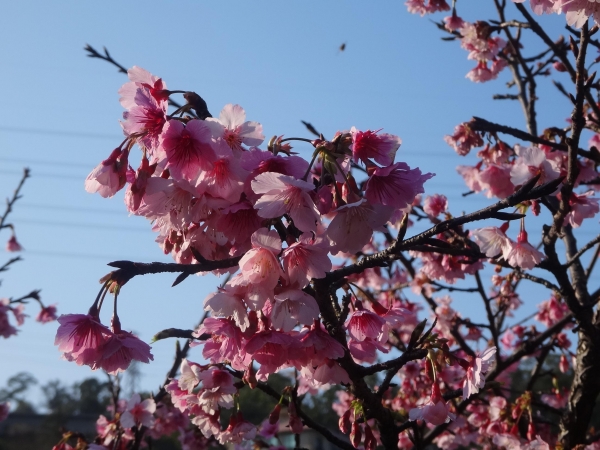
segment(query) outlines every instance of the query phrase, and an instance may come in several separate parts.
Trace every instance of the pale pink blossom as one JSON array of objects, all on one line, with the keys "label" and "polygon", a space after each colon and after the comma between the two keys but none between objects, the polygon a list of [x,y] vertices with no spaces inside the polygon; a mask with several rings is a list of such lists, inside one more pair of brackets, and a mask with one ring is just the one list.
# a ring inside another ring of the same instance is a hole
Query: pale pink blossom
[{"label": "pale pink blossom", "polygon": [[127,71],[130,81],[122,86],[117,93],[121,96],[119,100],[122,106],[128,110],[138,105],[143,103],[146,99],[150,97],[154,99],[158,102],[167,103],[168,95],[168,91],[166,91],[166,85],[162,79],[154,75],[139,66],[134,66]]},{"label": "pale pink blossom", "polygon": [[240,196],[244,188],[243,180],[247,177],[248,173],[241,168],[237,159],[230,157],[222,157],[213,162],[213,168],[200,172],[196,186],[199,191],[207,193],[214,197],[222,198],[232,202],[236,202],[240,200]]},{"label": "pale pink blossom", "polygon": [[221,210],[216,221],[215,227],[227,237],[231,241],[240,244],[248,241],[253,233],[262,226],[263,219],[259,217],[258,212],[248,200],[241,200],[241,201]]},{"label": "pale pink blossom", "polygon": [[203,323],[193,334],[196,338],[206,334],[211,335],[204,343],[202,356],[214,363],[230,362],[234,365],[236,369],[241,369],[240,364],[246,354],[241,351],[242,345],[242,334],[240,329],[236,327],[234,323],[227,319],[208,317]]},{"label": "pale pink blossom", "polygon": [[366,164],[370,158],[383,166],[389,166],[393,163],[396,153],[402,142],[398,136],[385,133],[379,133],[380,130],[374,131],[369,130],[362,132],[353,127],[350,132],[352,135],[352,144],[351,148],[354,162],[362,161]]},{"label": "pale pink blossom", "polygon": [[244,440],[252,440],[256,437],[257,427],[253,424],[243,419],[241,412],[231,414],[230,421],[228,428],[218,436],[218,441],[222,444],[230,443],[231,444],[239,444]]},{"label": "pale pink blossom", "polygon": [[445,28],[449,31],[456,31],[463,27],[465,23],[461,17],[457,16],[455,11],[452,12],[454,13],[450,16],[445,17],[443,20],[444,20]]},{"label": "pale pink blossom", "polygon": [[148,183],[148,179],[152,176],[156,168],[156,164],[150,165],[148,159],[144,157],[136,172],[129,170],[127,174],[127,180],[131,183],[125,193],[125,203],[129,212],[134,214],[138,209],[146,192],[146,188]]},{"label": "pale pink blossom", "polygon": [[374,230],[380,230],[384,224],[388,221],[391,215],[391,211],[381,205],[370,205],[364,198],[356,202],[347,204],[336,209],[336,215],[328,226],[327,235],[332,243],[331,253],[344,252],[353,254],[361,251],[364,246],[369,243]]},{"label": "pale pink blossom", "polygon": [[85,190],[90,193],[98,193],[105,198],[114,196],[119,190],[123,188],[126,182],[126,173],[128,165],[128,151],[117,147],[107,159],[103,161],[95,168],[91,172],[86,179],[85,184]]},{"label": "pale pink blossom", "polygon": [[303,289],[313,278],[317,279],[324,278],[327,272],[331,271],[332,263],[328,256],[328,250],[324,241],[315,239],[311,233],[303,233],[300,237],[297,242],[287,247],[282,254],[282,261],[283,267],[289,278],[290,283],[296,285]]},{"label": "pale pink blossom", "polygon": [[350,384],[350,379],[347,372],[335,361],[326,358],[313,372],[313,378],[319,385],[334,384]]},{"label": "pale pink blossom", "polygon": [[195,387],[199,382],[198,374],[200,371],[199,365],[195,363],[189,361],[185,358],[183,358],[180,367],[180,376],[178,380],[178,386],[181,390],[186,392],[191,393]]},{"label": "pale pink blossom", "polygon": [[[252,248],[240,259],[239,266],[241,270],[240,278],[244,284],[251,284],[254,291],[262,291],[264,294],[270,292],[278,283],[279,278],[284,275],[277,256],[281,250],[281,241],[276,231],[274,230],[269,231],[265,228],[260,228],[251,236]],[[261,309],[267,297],[259,294],[259,298],[255,299],[250,306],[254,309]]]},{"label": "pale pink blossom", "polygon": [[449,412],[449,407],[443,399],[441,395],[440,389],[438,384],[435,381],[432,388],[432,393],[429,401],[425,404],[412,409],[409,412],[409,420],[413,421],[418,420],[423,420],[436,426],[443,424],[455,419],[455,415]]},{"label": "pale pink blossom", "polygon": [[473,357],[466,371],[465,380],[463,386],[463,399],[465,400],[472,395],[479,392],[485,385],[485,376],[490,369],[495,360],[496,347],[490,347],[482,353]]},{"label": "pale pink blossom", "polygon": [[412,169],[406,164],[402,162],[398,162],[389,166],[375,169],[367,181],[365,191],[365,198],[372,204],[376,203],[400,209],[403,209],[412,204],[417,194],[424,193],[424,182],[436,175],[430,173],[422,174],[419,169]]},{"label": "pale pink blossom", "polygon": [[271,320],[274,328],[287,332],[291,331],[297,324],[310,325],[319,316],[319,308],[315,299],[310,295],[301,290],[293,289],[289,289],[275,295],[273,307],[271,313]]},{"label": "pale pink blossom", "polygon": [[478,180],[480,185],[487,190],[486,196],[489,197],[495,196],[501,199],[506,198],[514,192],[515,187],[511,181],[511,166],[506,165],[490,164],[483,170],[479,174]]},{"label": "pale pink blossom", "polygon": [[212,316],[217,317],[231,317],[241,331],[245,331],[249,325],[249,321],[247,312],[247,308],[243,301],[245,289],[241,288],[237,288],[227,285],[215,293],[209,294],[204,301],[204,309],[211,312]]},{"label": "pale pink blossom", "polygon": [[539,174],[540,178],[537,184],[542,184],[560,177],[560,170],[555,161],[547,159],[543,150],[536,146],[528,147],[523,147],[519,145],[515,145],[514,151],[516,152],[517,158],[510,172],[511,182],[516,186],[522,185],[535,176]]},{"label": "pale pink blossom", "polygon": [[135,336],[131,333],[124,331],[120,331],[114,333],[103,345],[99,350],[101,358],[92,364],[92,369],[96,369],[100,368],[110,374],[114,375],[127,369],[133,360],[136,360],[144,363],[148,363],[154,359],[150,351],[150,346]]},{"label": "pale pink blossom", "polygon": [[450,10],[450,6],[447,4],[446,0],[407,0],[405,3],[408,9],[408,12],[415,14],[419,14],[422,16],[426,14],[431,13],[442,11],[446,11]]},{"label": "pale pink blossom", "polygon": [[584,219],[594,217],[600,210],[599,200],[597,198],[591,197],[594,193],[593,191],[588,191],[580,195],[572,193],[569,202],[570,210],[566,216],[564,222],[565,224],[569,223],[574,228],[578,228],[582,223]]},{"label": "pale pink blossom", "polygon": [[128,402],[125,410],[120,417],[120,422],[123,428],[131,428],[135,426],[139,427],[141,426],[152,427],[154,423],[154,417],[153,415],[156,410],[156,402],[151,397],[142,401],[139,394],[134,394]]},{"label": "pale pink blossom", "polygon": [[484,143],[479,133],[471,129],[468,122],[459,124],[455,127],[453,135],[446,135],[444,138],[445,142],[452,147],[459,155],[464,156],[468,154],[472,148],[482,146]]},{"label": "pale pink blossom", "polygon": [[[242,144],[253,147],[257,147],[264,141],[263,128],[259,122],[246,121],[246,114],[244,109],[240,105],[226,104],[220,113],[218,121],[224,128],[224,132],[222,138],[232,150],[242,151]],[[218,119],[208,118],[207,121],[216,121]]]},{"label": "pale pink blossom", "polygon": [[485,253],[488,258],[492,258],[501,254],[506,258],[509,252],[512,248],[511,242],[502,229],[497,227],[485,227],[471,231],[469,235],[477,244],[482,252]]},{"label": "pale pink blossom", "polygon": [[511,251],[506,255],[506,259],[509,264],[514,267],[519,267],[526,270],[532,269],[537,265],[545,258],[544,254],[540,252],[528,243],[527,234],[524,230],[519,233],[517,243],[513,245]]},{"label": "pale pink blossom", "polygon": [[255,204],[259,216],[266,218],[276,218],[288,213],[295,225],[300,231],[311,231],[315,232],[320,215],[309,193],[314,190],[313,184],[308,182],[274,172],[266,172],[257,176],[251,183],[253,191],[257,194],[262,194]]},{"label": "pale pink blossom", "polygon": [[432,217],[436,217],[443,213],[447,210],[447,197],[443,195],[439,194],[435,194],[432,196],[427,196],[424,202],[423,207],[424,212]]},{"label": "pale pink blossom", "polygon": [[330,336],[320,323],[316,322],[311,328],[302,332],[300,340],[302,346],[305,353],[306,365],[316,366],[320,364],[326,359],[330,359],[334,360],[343,357],[345,352],[343,346],[336,340]]}]

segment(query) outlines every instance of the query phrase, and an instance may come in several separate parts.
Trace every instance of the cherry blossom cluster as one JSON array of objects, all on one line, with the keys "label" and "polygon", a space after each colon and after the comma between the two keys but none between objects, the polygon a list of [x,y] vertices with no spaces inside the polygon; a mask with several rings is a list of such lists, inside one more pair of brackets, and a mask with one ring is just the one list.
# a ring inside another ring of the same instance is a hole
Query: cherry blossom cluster
[{"label": "cherry blossom cluster", "polygon": [[[123,189],[127,212],[148,219],[160,248],[176,262],[144,264],[116,261],[88,314],[61,315],[55,344],[68,360],[117,375],[134,360],[148,363],[152,358],[149,346],[122,329],[117,313],[117,297],[130,278],[147,273],[178,272],[177,284],[191,274],[211,272],[226,279],[204,302],[206,317],[196,330],[165,329],[157,337],[188,337],[191,350],[179,353],[165,386],[152,400],[135,397],[115,408],[112,418],[100,417],[97,441],[88,448],[138,448],[144,435],[154,438],[177,431],[184,448],[206,448],[229,444],[278,448],[266,442],[284,426],[296,435],[311,426],[341,448],[426,448],[433,444],[443,449],[472,448],[549,449],[555,446],[595,448],[594,435],[584,436],[590,418],[572,418],[574,404],[587,400],[568,392],[587,391],[592,399],[599,394],[582,374],[593,369],[592,344],[575,345],[575,339],[600,343],[600,322],[589,314],[599,294],[587,288],[600,249],[584,269],[579,258],[600,244],[600,236],[579,247],[572,234],[597,216],[598,134],[588,151],[579,147],[580,134],[586,128],[599,133],[600,106],[594,101],[594,76],[587,73],[584,52],[591,42],[587,22],[572,18],[575,11],[591,17],[595,7],[576,1],[531,1],[534,13],[566,12],[568,21],[581,27],[580,40],[548,39],[524,6],[495,1],[500,20],[464,22],[445,0],[410,0],[408,10],[422,15],[453,10],[440,26],[457,39],[477,65],[467,76],[474,82],[490,81],[509,66],[515,92],[498,97],[520,102],[526,117],[526,131],[475,118],[459,125],[445,140],[462,157],[477,149],[478,163],[457,168],[471,193],[482,193],[498,202],[473,213],[453,216],[447,196],[425,193],[424,183],[433,176],[398,160],[401,138],[378,130],[348,129],[310,139],[274,135],[266,144],[261,123],[247,120],[242,106],[229,104],[214,118],[203,99],[192,91],[169,90],[163,80],[136,66],[128,71],[129,81],[120,90],[124,141],[86,177],[85,190],[110,198]],[[551,67],[571,74],[574,94],[567,93],[574,106],[569,127],[538,130],[535,109],[537,80],[550,75]],[[303,411],[304,398],[341,385],[335,406],[344,440],[332,435]],[[279,402],[258,427],[241,413],[238,397],[247,389],[259,389]],[[533,282],[551,292],[538,299],[537,313],[524,318],[523,306],[532,296],[522,286]],[[539,36],[547,49],[526,58],[521,39],[524,29]],[[477,300],[485,310],[483,323],[456,305],[464,297]],[[99,312],[108,293],[114,294],[114,311],[110,327],[101,323]],[[278,393],[266,383],[275,372],[290,377],[290,385]],[[428,223],[429,229],[405,238],[414,222]],[[310,149],[312,156],[306,160],[293,151],[292,142]],[[512,386],[527,363],[527,388]],[[524,22],[504,18],[509,6],[522,13]],[[567,260],[560,260],[556,243],[563,239]],[[186,103],[168,109],[180,93]],[[550,216],[540,236],[538,222]],[[374,387],[364,380],[374,374]],[[279,416],[286,407],[288,421]],[[475,224],[487,219],[501,222]]]}]

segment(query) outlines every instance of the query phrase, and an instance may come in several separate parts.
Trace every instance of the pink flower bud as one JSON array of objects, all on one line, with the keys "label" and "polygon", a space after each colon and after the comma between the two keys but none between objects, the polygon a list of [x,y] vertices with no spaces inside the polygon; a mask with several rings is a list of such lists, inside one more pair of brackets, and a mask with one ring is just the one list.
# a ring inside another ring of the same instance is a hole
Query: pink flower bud
[{"label": "pink flower bud", "polygon": [[350,432],[350,429],[352,425],[350,418],[351,414],[351,409],[349,409],[340,417],[339,422],[339,428],[342,433],[347,434]]},{"label": "pink flower bud", "polygon": [[269,416],[268,420],[270,424],[274,424],[278,422],[280,417],[281,408],[281,404],[278,403],[272,411]]},{"label": "pink flower bud", "polygon": [[358,448],[361,442],[362,438],[362,431],[358,423],[354,422],[352,426],[350,437],[352,445],[356,448]]}]

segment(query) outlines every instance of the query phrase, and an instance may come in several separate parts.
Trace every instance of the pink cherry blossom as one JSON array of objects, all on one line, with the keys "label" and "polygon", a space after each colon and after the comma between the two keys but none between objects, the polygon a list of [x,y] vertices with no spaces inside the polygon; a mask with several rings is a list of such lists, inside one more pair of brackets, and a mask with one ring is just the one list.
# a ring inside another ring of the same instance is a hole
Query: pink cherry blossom
[{"label": "pink cherry blossom", "polygon": [[160,136],[167,122],[167,111],[168,103],[165,101],[158,102],[147,89],[138,89],[135,98],[136,104],[130,110],[123,113],[124,120],[121,125],[126,135],[132,138],[137,138],[139,143],[151,153],[149,154],[154,154],[160,143]]},{"label": "pink cherry blossom", "polygon": [[241,200],[241,201],[221,210],[216,222],[215,227],[226,236],[229,240],[239,244],[243,243],[249,240],[251,236],[256,230],[262,226],[263,219],[259,216],[257,211],[248,200]]},{"label": "pink cherry blossom", "polygon": [[89,314],[73,314],[61,315],[57,320],[60,324],[58,328],[54,344],[58,346],[59,351],[64,353],[65,358],[76,361],[78,365],[84,364],[89,365],[101,357],[101,353],[100,349],[112,334],[108,328],[100,323],[97,313]]},{"label": "pink cherry blossom", "polygon": [[297,324],[310,325],[319,316],[319,308],[315,299],[301,290],[289,289],[275,295],[273,307],[271,314],[271,320],[274,328],[287,332],[291,331]]},{"label": "pink cherry blossom", "polygon": [[254,335],[246,344],[243,350],[247,353],[251,355],[254,360],[258,362],[261,366],[256,376],[262,377],[275,372],[294,358],[301,356],[300,354],[293,354],[300,346],[299,341],[288,334],[277,331],[263,331]]},{"label": "pink cherry blossom", "polygon": [[515,153],[518,156],[510,172],[511,182],[516,186],[521,185],[540,173],[539,185],[558,178],[560,174],[560,170],[555,161],[547,159],[545,153],[540,148],[535,146],[529,147],[523,147],[515,144]]},{"label": "pink cherry blossom", "polygon": [[121,331],[113,334],[99,350],[101,354],[101,358],[92,365],[93,369],[101,368],[110,374],[114,375],[127,369],[133,360],[148,363],[154,359],[150,351],[150,346],[129,332]]},{"label": "pink cherry blossom", "polygon": [[465,400],[472,395],[479,392],[485,385],[485,376],[491,367],[495,360],[496,347],[490,347],[480,355],[478,354],[474,357],[466,370],[466,377],[463,386],[463,399]]},{"label": "pink cherry blossom", "polygon": [[309,330],[305,330],[301,335],[300,341],[305,353],[308,365],[316,366],[320,364],[326,359],[330,359],[334,360],[343,357],[345,352],[343,346],[326,332],[320,323],[316,322]]},{"label": "pink cherry blossom", "polygon": [[289,278],[290,283],[296,285],[303,289],[313,278],[317,279],[324,278],[327,272],[331,270],[332,264],[328,256],[328,250],[326,244],[323,240],[313,238],[313,235],[309,233],[303,233],[297,242],[289,246],[283,251],[282,256],[283,267]]},{"label": "pink cherry blossom", "polygon": [[205,334],[210,334],[210,338],[205,341],[204,348],[202,353],[203,357],[214,363],[219,363],[228,361],[232,363],[236,369],[242,369],[244,360],[245,353],[241,351],[242,345],[242,335],[241,330],[236,327],[234,323],[227,319],[207,318],[194,334],[197,338]]},{"label": "pink cherry blossom", "polygon": [[314,190],[313,184],[274,172],[266,172],[257,176],[251,183],[253,191],[257,194],[262,194],[255,204],[259,216],[266,218],[276,218],[288,213],[295,225],[300,231],[315,231],[320,215],[309,193]]},{"label": "pink cherry blossom", "polygon": [[108,158],[100,163],[87,177],[85,183],[85,190],[90,193],[98,193],[105,198],[114,196],[119,190],[123,188],[126,182],[126,174],[128,163],[128,151],[117,147]]},{"label": "pink cherry blossom", "polygon": [[354,162],[362,161],[366,164],[370,158],[376,162],[384,166],[389,166],[393,163],[396,153],[402,142],[398,136],[385,133],[379,133],[380,130],[374,131],[368,130],[364,132],[358,130],[353,127],[351,130],[352,138],[352,153]]},{"label": "pink cherry blossom", "polygon": [[483,146],[484,143],[479,133],[472,130],[468,122],[466,122],[456,126],[454,130],[454,134],[445,136],[444,141],[453,148],[459,155],[464,156],[468,154],[472,148]]},{"label": "pink cherry blossom", "polygon": [[447,4],[446,0],[407,0],[405,3],[410,13],[423,15],[440,11],[446,11],[450,10],[450,6]]},{"label": "pink cherry blossom", "polygon": [[241,288],[235,288],[227,284],[225,288],[221,289],[216,293],[209,294],[204,301],[205,310],[210,311],[213,316],[218,317],[231,317],[242,332],[249,326],[249,321],[247,312],[247,308],[243,301],[245,289]]},{"label": "pink cherry blossom", "polygon": [[501,199],[505,198],[513,193],[515,189],[515,187],[511,180],[511,167],[506,165],[490,164],[479,173],[478,180],[481,187],[488,190],[486,194],[487,197],[495,196]]},{"label": "pink cherry blossom", "polygon": [[9,319],[8,312],[11,311],[9,299],[0,299],[0,336],[7,338],[18,333],[18,331],[15,327],[10,324]]},{"label": "pink cherry blossom", "polygon": [[212,130],[204,121],[195,119],[190,121],[185,125],[179,121],[175,120],[168,121],[164,128],[161,138],[161,147],[165,150],[167,161],[167,167],[171,171],[171,175],[177,179],[185,179],[189,181],[195,179],[201,170],[210,170],[218,157],[213,147],[212,136]]},{"label": "pink cherry blossom", "polygon": [[524,231],[520,231],[517,242],[507,254],[506,259],[509,264],[514,267],[519,267],[526,270],[532,269],[544,259],[545,255],[529,244],[527,238],[527,233]]},{"label": "pink cherry blossom", "polygon": [[23,249],[19,242],[17,241],[16,236],[13,231],[13,233],[7,242],[6,247],[6,251],[9,252],[19,252],[23,250]]},{"label": "pink cherry blossom", "polygon": [[130,82],[124,84],[119,90],[120,97],[119,101],[124,108],[129,110],[142,103],[149,97],[153,98],[158,102],[162,102],[166,104],[168,97],[168,91],[166,91],[166,85],[162,79],[154,75],[139,66],[134,66],[127,71]]},{"label": "pink cherry blossom", "polygon": [[35,320],[41,323],[46,323],[51,322],[57,319],[56,313],[57,309],[56,310],[56,305],[50,305],[46,307],[42,307],[37,316]]},{"label": "pink cherry blossom", "polygon": [[180,367],[180,376],[178,380],[178,386],[181,390],[186,392],[191,393],[195,387],[199,384],[199,380],[198,375],[201,370],[198,364],[189,361],[185,358],[183,358]]},{"label": "pink cherry blossom", "polygon": [[205,192],[214,197],[219,197],[235,203],[240,200],[240,196],[243,191],[244,186],[243,181],[248,173],[241,168],[237,159],[226,157],[222,157],[213,162],[213,168],[200,172],[196,186],[201,192]]},{"label": "pink cherry blossom", "polygon": [[125,195],[125,203],[129,212],[134,214],[138,209],[146,192],[146,188],[148,183],[148,179],[152,176],[156,168],[156,164],[150,165],[148,159],[144,157],[139,167],[135,173],[132,171],[128,172],[127,178],[130,183]]},{"label": "pink cherry blossom", "polygon": [[[241,279],[246,284],[251,284],[255,291],[258,290],[265,292],[272,290],[277,284],[280,277],[284,274],[276,255],[281,251],[281,241],[276,231],[273,230],[269,231],[265,228],[260,228],[251,236],[252,248],[242,258],[239,263],[241,271]],[[261,296],[253,306],[258,309],[261,309],[266,297]]]},{"label": "pink cherry blossom", "polygon": [[345,325],[348,330],[350,336],[358,341],[363,341],[368,338],[375,340],[387,340],[387,337],[383,336],[387,330],[384,326],[387,322],[375,313],[365,310],[357,310],[351,313]]},{"label": "pink cherry blossom", "polygon": [[[578,228],[582,223],[584,219],[594,217],[600,210],[599,199],[592,197],[594,191],[588,191],[580,195],[576,194],[571,194],[569,201],[570,210],[566,216],[564,222],[565,224],[569,223],[574,228]],[[560,192],[558,197],[560,198]]]},{"label": "pink cherry blossom", "polygon": [[135,426],[139,426],[152,427],[154,423],[154,414],[156,410],[156,402],[151,397],[142,401],[139,394],[134,394],[128,402],[125,410],[120,417],[120,422],[123,428],[131,428]]},{"label": "pink cherry blossom", "polygon": [[492,258],[501,254],[506,258],[509,252],[512,248],[511,242],[502,229],[497,227],[485,227],[471,231],[469,235],[478,245],[483,253],[485,253],[488,258]]},{"label": "pink cherry blossom", "polygon": [[218,439],[221,444],[232,443],[239,444],[244,440],[251,440],[255,438],[257,431],[257,427],[251,423],[243,419],[241,412],[236,413],[238,414],[232,414],[231,416],[229,425],[225,431],[221,433]]},{"label": "pink cherry blossom", "polygon": [[[259,146],[264,140],[264,136],[262,132],[262,125],[257,122],[246,121],[246,114],[244,109],[239,105],[228,104],[224,106],[219,116],[218,122],[224,127],[223,139],[232,150],[242,151],[242,144],[253,147]],[[215,121],[218,119],[209,118],[208,121]]]},{"label": "pink cherry blossom", "polygon": [[432,393],[429,401],[425,404],[412,409],[409,412],[409,420],[415,421],[416,420],[423,420],[436,426],[443,424],[455,419],[455,415],[449,412],[448,406],[441,396],[441,394],[439,386],[435,381],[432,388]]},{"label": "pink cherry blossom", "polygon": [[346,204],[335,210],[336,214],[327,229],[327,235],[332,243],[332,255],[338,252],[355,253],[361,251],[364,246],[369,243],[374,230],[379,230],[389,219],[391,215],[391,211],[381,205],[370,205],[364,198],[353,203]]},{"label": "pink cherry blossom", "polygon": [[319,366],[314,369],[313,376],[314,380],[320,385],[333,384],[350,384],[350,379],[347,372],[336,362],[326,358]]},{"label": "pink cherry blossom", "polygon": [[372,205],[376,203],[401,209],[403,209],[412,204],[417,194],[424,193],[424,182],[436,175],[430,173],[422,174],[419,169],[410,169],[408,165],[401,162],[386,167],[380,168],[376,168],[369,178],[366,185],[365,192],[365,197]]},{"label": "pink cherry blossom", "polygon": [[438,216],[447,210],[447,200],[446,196],[439,194],[435,194],[432,196],[427,196],[425,200],[423,205],[423,209],[425,213],[433,217],[437,217]]}]

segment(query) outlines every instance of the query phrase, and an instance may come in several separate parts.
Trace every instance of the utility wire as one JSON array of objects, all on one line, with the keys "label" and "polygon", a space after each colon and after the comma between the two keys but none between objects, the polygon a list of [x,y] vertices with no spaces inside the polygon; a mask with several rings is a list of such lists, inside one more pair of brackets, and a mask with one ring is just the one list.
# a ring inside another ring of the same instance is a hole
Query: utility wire
[{"label": "utility wire", "polygon": [[99,139],[108,140],[121,140],[123,139],[116,134],[111,134],[88,132],[81,132],[62,130],[53,130],[23,127],[0,126],[0,131],[12,133],[27,134],[49,135],[70,137]]}]

